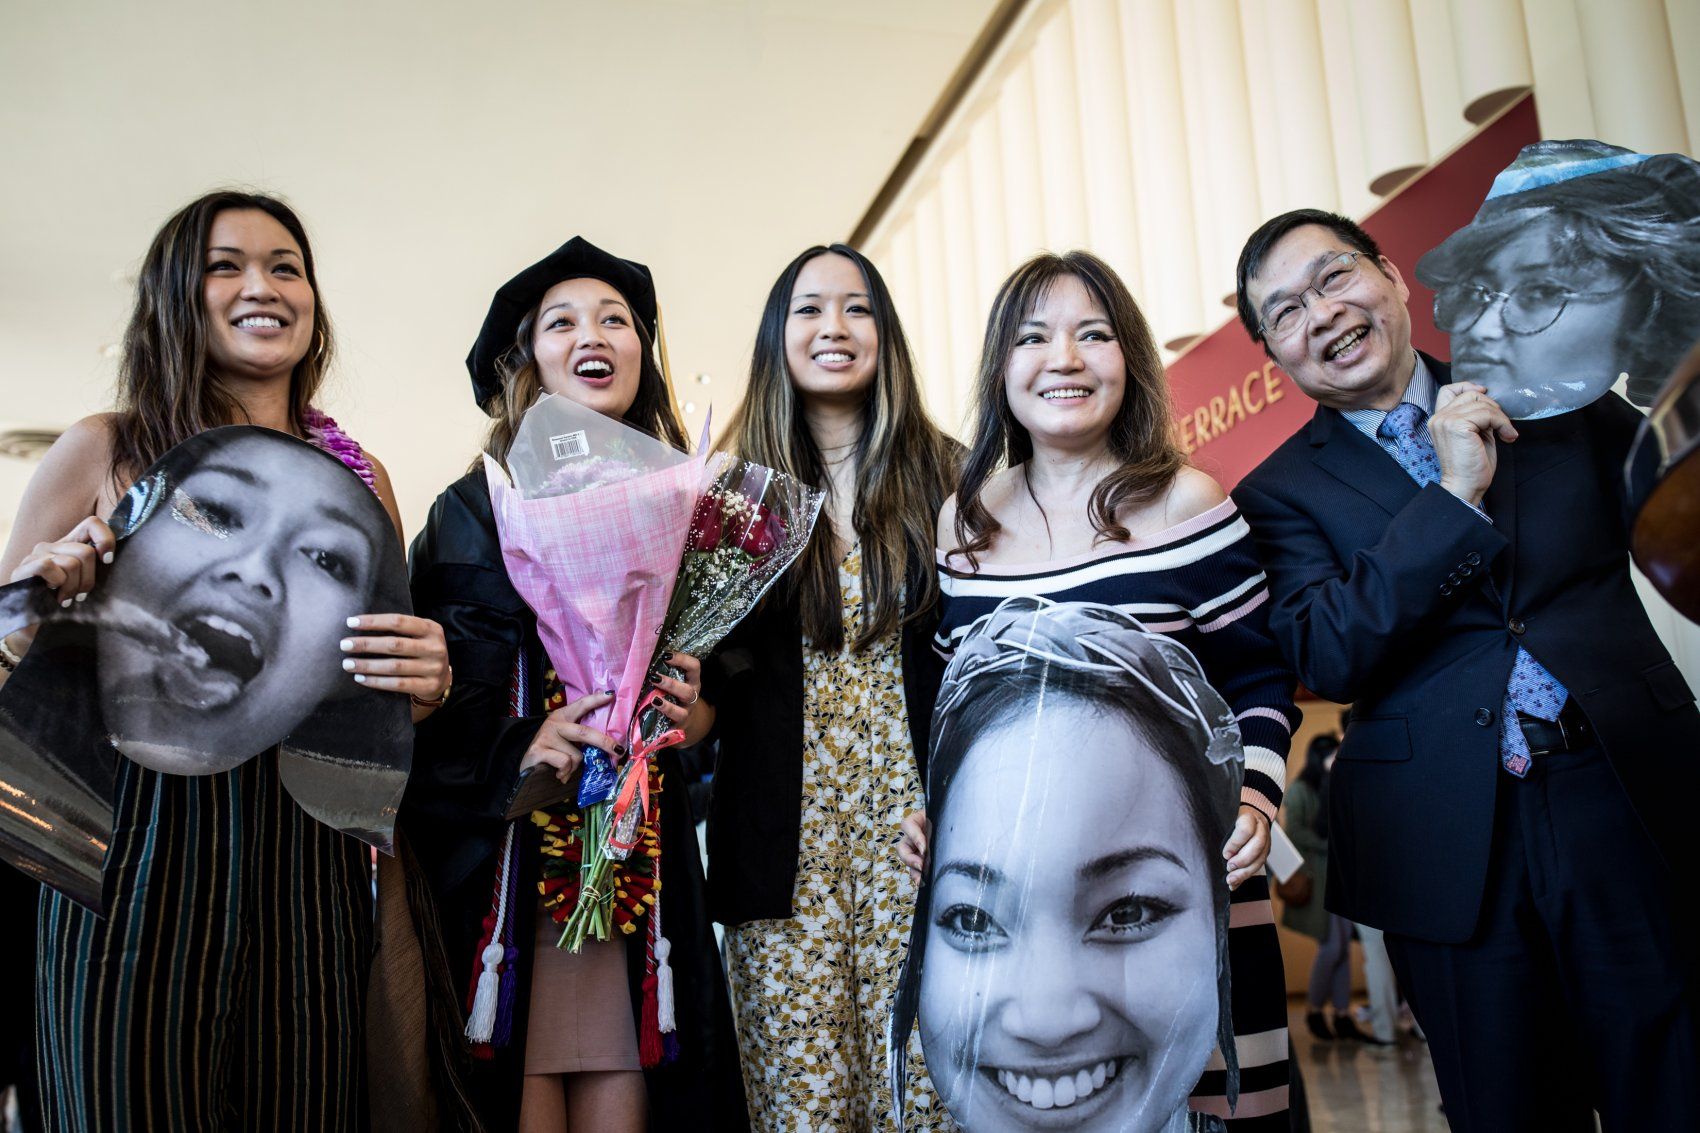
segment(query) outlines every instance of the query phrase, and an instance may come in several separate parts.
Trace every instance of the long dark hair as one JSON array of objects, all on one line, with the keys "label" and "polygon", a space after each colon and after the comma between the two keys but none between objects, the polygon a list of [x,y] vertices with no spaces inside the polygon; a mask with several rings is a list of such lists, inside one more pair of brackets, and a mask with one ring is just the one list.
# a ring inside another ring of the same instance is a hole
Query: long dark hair
[{"label": "long dark hair", "polygon": [[[502,390],[485,405],[493,419],[483,450],[499,461],[505,461],[526,411],[534,404],[543,387],[536,363],[533,337],[539,311],[536,307],[520,321],[513,344],[496,362],[502,381]],[[683,451],[688,447],[685,430],[674,400],[671,384],[658,358],[655,345],[641,320],[635,318],[631,321],[642,347],[637,395],[621,420]],[[472,467],[482,467],[482,453]]]},{"label": "long dark hair", "polygon": [[1089,513],[1100,540],[1125,541],[1130,533],[1116,519],[1122,509],[1154,498],[1171,484],[1185,460],[1173,434],[1171,402],[1164,369],[1151,328],[1124,283],[1109,265],[1089,252],[1077,250],[1061,254],[1041,253],[1020,266],[1000,287],[988,318],[975,388],[975,434],[956,489],[955,533],[958,549],[973,565],[976,555],[988,549],[1001,527],[982,500],[986,483],[997,470],[1027,462],[1033,455],[1032,437],[1011,412],[1005,384],[1008,359],[1020,334],[1021,325],[1060,278],[1076,277],[1104,310],[1122,350],[1127,374],[1123,401],[1111,424],[1107,445],[1119,466],[1099,483],[1090,497]]},{"label": "long dark hair", "polygon": [[135,307],[122,339],[117,412],[112,423],[112,481],[119,488],[156,462],[167,450],[203,430],[247,420],[240,403],[208,367],[209,330],[203,293],[209,233],[217,214],[233,210],[258,210],[272,217],[287,230],[300,249],[305,277],[314,296],[314,327],[309,349],[292,374],[289,411],[292,430],[302,432],[305,413],[322,384],[334,354],[334,335],[318,284],[312,250],[303,224],[287,203],[269,195],[226,189],[207,193],[175,213],[156,234],[144,258],[138,278]]},{"label": "long dark hair", "polygon": [[[785,329],[796,280],[806,263],[826,253],[837,254],[855,262],[867,287],[879,342],[876,367],[855,449],[857,468],[852,524],[862,547],[865,599],[863,625],[854,647],[860,650],[901,625],[906,585],[914,588],[909,605],[918,613],[929,608],[938,595],[932,562],[936,520],[958,465],[960,447],[933,424],[922,403],[910,347],[883,279],[868,258],[845,244],[811,246],[785,266],[769,292],[757,331],[746,397],[727,428],[724,444],[740,457],[775,468],[811,485],[827,484],[826,466],[809,430],[786,362]],[[816,647],[833,651],[844,644],[842,603],[830,524],[822,522],[784,583],[799,602],[803,631]]]}]

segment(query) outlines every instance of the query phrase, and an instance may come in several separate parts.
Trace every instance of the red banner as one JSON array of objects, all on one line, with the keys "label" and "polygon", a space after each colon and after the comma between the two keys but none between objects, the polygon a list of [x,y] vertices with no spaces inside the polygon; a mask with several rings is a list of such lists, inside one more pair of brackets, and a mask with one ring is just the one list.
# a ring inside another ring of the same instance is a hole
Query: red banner
[{"label": "red banner", "polygon": [[[1311,417],[1315,405],[1243,330],[1236,317],[1187,348],[1168,368],[1182,444],[1195,464],[1230,488]],[[1412,334],[1415,346],[1443,360],[1449,354],[1448,338],[1432,325],[1433,293],[1418,282],[1413,271],[1418,258],[1472,218],[1496,176],[1524,146],[1540,139],[1532,93],[1513,104],[1450,154],[1384,201],[1361,222],[1400,271],[1411,290]]]}]

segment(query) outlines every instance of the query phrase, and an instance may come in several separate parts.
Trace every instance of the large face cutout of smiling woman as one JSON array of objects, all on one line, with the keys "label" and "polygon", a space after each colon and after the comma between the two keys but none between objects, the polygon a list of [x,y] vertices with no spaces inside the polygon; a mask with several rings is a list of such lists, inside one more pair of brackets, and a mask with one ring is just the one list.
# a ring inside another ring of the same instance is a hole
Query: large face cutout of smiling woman
[{"label": "large face cutout of smiling woman", "polygon": [[[933,1081],[955,1118],[968,1129],[1166,1130],[1173,1126],[1216,1043],[1217,1016],[1216,928],[1211,887],[1221,870],[1198,836],[1177,775],[1125,718],[1074,699],[1045,706],[1024,705],[970,747],[946,810],[937,818],[929,934],[921,980],[920,1036]],[[1053,738],[1071,736],[1067,758]]]},{"label": "large face cutout of smiling woman", "polygon": [[334,461],[289,438],[243,429],[242,436],[207,453],[182,475],[154,481],[157,492],[126,539],[109,578],[93,599],[100,698],[108,729],[119,749],[143,765],[182,775],[223,772],[277,743],[334,691],[362,692],[342,673],[340,644],[349,616],[370,611],[385,530],[374,530],[364,484]]}]

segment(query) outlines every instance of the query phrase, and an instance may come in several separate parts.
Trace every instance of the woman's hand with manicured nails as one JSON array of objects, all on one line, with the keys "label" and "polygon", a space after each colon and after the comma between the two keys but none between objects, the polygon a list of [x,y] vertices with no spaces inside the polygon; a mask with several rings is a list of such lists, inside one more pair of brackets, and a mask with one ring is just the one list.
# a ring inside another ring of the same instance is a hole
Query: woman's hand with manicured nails
[{"label": "woman's hand with manicured nails", "polygon": [[343,658],[342,667],[359,683],[374,690],[403,693],[422,701],[436,701],[450,686],[451,676],[445,639],[441,626],[433,620],[394,613],[360,615],[348,618],[349,629],[362,631],[344,638],[339,645],[345,654],[358,654]]},{"label": "woman's hand with manicured nails", "polygon": [[664,656],[663,663],[681,672],[681,680],[661,673],[653,684],[665,697],[657,705],[658,712],[684,731],[686,745],[696,743],[709,731],[714,719],[714,710],[712,706],[701,701],[701,663],[696,657],[682,653],[671,653]]},{"label": "woman's hand with manicured nails", "polygon": [[13,572],[9,581],[16,582],[31,577],[40,577],[58,596],[61,606],[68,607],[74,602],[85,599],[96,583],[98,565],[112,563],[117,539],[106,521],[91,515],[80,522],[61,539],[50,543],[38,543]]},{"label": "woman's hand with manicured nails", "polygon": [[562,782],[567,782],[583,762],[583,747],[592,745],[614,756],[624,756],[625,749],[606,733],[579,723],[585,715],[613,701],[613,693],[603,692],[584,697],[550,713],[545,719],[532,743],[522,758],[520,766],[522,770],[540,763],[550,765]]}]

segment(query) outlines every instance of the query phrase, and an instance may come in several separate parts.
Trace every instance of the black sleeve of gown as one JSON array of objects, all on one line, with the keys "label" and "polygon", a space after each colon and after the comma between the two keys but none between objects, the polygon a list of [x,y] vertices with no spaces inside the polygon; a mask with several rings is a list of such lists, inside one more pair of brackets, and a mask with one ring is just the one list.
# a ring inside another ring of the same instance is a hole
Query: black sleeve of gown
[{"label": "black sleeve of gown", "polygon": [[498,849],[506,824],[503,815],[517,780],[519,762],[541,723],[541,715],[510,716],[510,683],[517,654],[535,641],[534,618],[506,576],[482,472],[464,477],[440,496],[410,551],[410,579],[415,612],[442,625],[455,680],[448,703],[417,726],[413,767],[403,808],[415,849],[438,891],[454,890]]}]

